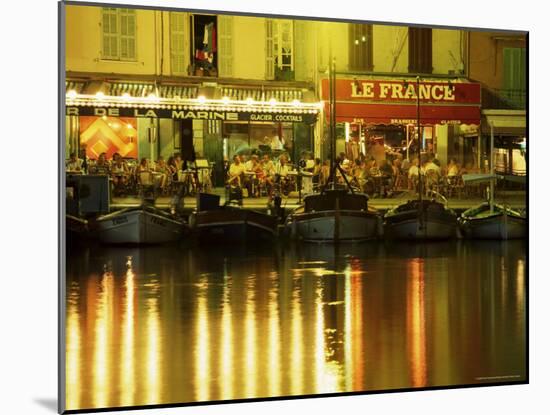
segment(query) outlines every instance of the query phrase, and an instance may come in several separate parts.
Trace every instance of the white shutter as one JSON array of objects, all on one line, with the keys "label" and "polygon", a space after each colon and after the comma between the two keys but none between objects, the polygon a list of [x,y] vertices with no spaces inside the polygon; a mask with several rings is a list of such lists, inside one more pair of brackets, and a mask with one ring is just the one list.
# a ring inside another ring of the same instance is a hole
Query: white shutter
[{"label": "white shutter", "polygon": [[274,72],[275,64],[274,55],[276,50],[275,47],[275,36],[276,22],[272,19],[266,19],[266,79],[270,80],[274,79]]},{"label": "white shutter", "polygon": [[118,28],[117,9],[113,8],[102,8],[102,59],[118,59],[119,54],[118,45]]},{"label": "white shutter", "polygon": [[233,77],[233,61],[234,57],[233,52],[234,49],[233,44],[233,16],[218,15],[218,59],[219,75],[222,77]]},{"label": "white shutter", "polygon": [[120,21],[120,60],[134,60],[136,56],[136,49],[135,40],[136,34],[135,9],[119,9]]},{"label": "white shutter", "polygon": [[174,12],[170,12],[171,36],[171,59],[172,73],[181,74],[185,73],[185,47],[184,43],[185,39],[185,20],[186,16],[184,13]]}]

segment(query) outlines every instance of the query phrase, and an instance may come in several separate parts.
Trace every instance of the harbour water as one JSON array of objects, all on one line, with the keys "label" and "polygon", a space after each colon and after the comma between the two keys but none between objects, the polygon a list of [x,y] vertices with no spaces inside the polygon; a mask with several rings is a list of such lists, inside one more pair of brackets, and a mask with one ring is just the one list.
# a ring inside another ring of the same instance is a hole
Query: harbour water
[{"label": "harbour water", "polygon": [[526,380],[526,241],[490,242],[455,241],[434,243],[379,243],[352,245],[276,245],[265,247],[227,246],[174,246],[131,248],[93,246],[69,250],[67,260],[67,288],[66,349],[67,409],[81,409],[328,393],[522,381]]}]

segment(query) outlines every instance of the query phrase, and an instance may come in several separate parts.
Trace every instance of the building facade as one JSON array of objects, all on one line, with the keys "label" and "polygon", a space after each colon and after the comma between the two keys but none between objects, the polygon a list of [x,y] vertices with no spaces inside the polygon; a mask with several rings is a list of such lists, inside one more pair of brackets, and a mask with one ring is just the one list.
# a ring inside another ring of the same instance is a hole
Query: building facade
[{"label": "building facade", "polygon": [[223,182],[223,166],[234,154],[255,151],[285,150],[296,160],[301,151],[313,149],[316,124],[321,110],[315,91],[313,59],[313,41],[307,39],[307,22],[249,17],[132,9],[68,6],[66,46],[67,94],[67,154],[85,146],[88,157],[95,158],[104,151],[109,156],[118,151],[123,157],[156,159],[160,156],[166,157],[179,152],[189,159],[190,151],[213,162],[217,182]]},{"label": "building facade", "polygon": [[525,33],[511,32],[477,32],[471,31],[469,35],[469,77],[482,85],[482,151],[486,156],[490,151],[490,138],[492,125],[495,146],[496,168],[498,172],[519,175],[526,175],[526,154],[527,132],[526,112],[527,100],[527,37]]},{"label": "building facade", "polygon": [[330,137],[328,125],[329,107],[328,75],[331,59],[335,62],[336,92],[336,152],[346,151],[352,157],[369,152],[370,143],[376,141],[387,147],[412,149],[419,136],[423,151],[433,152],[443,165],[453,156],[462,164],[482,165],[487,142],[483,138],[481,104],[485,113],[503,108],[496,98],[504,95],[512,112],[525,107],[525,77],[517,63],[521,56],[522,38],[494,37],[487,32],[354,23],[325,22],[133,9],[68,6],[66,46],[67,92],[67,153],[85,146],[88,156],[94,158],[102,152],[136,158],[166,158],[176,152],[186,153],[191,142],[197,155],[216,164],[218,180],[223,180],[223,164],[236,153],[285,149],[295,161],[303,150],[313,151],[317,157],[327,158]]}]

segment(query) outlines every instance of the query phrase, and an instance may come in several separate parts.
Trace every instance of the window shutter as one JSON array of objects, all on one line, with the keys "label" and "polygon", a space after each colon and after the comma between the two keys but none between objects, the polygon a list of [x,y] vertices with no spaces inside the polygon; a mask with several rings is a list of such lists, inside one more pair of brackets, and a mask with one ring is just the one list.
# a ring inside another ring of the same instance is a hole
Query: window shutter
[{"label": "window shutter", "polygon": [[120,19],[120,60],[131,60],[135,59],[135,38],[136,34],[135,21],[135,10],[131,9],[119,9]]},{"label": "window shutter", "polygon": [[526,79],[526,57],[525,48],[503,48],[504,73],[503,80],[503,87],[505,95],[512,104],[516,106],[523,106],[525,103]]},{"label": "window shutter", "polygon": [[409,72],[416,73],[432,73],[432,30],[428,28],[414,28],[410,27],[408,32],[409,36]]},{"label": "window shutter", "polygon": [[118,35],[117,12],[115,8],[102,8],[102,58],[107,59],[118,59]]},{"label": "window shutter", "polygon": [[185,73],[185,63],[184,65],[185,53],[184,43],[185,37],[185,14],[177,12],[170,12],[171,34],[171,54],[172,72],[178,74]]},{"label": "window shutter", "polygon": [[277,24],[271,19],[266,19],[266,79],[270,80],[274,79],[274,74],[275,62],[274,57],[275,47],[274,28]]},{"label": "window shutter", "polygon": [[220,76],[225,77],[232,77],[233,75],[233,22],[233,16],[220,15],[218,18],[218,40],[219,38],[218,47],[219,69]]}]

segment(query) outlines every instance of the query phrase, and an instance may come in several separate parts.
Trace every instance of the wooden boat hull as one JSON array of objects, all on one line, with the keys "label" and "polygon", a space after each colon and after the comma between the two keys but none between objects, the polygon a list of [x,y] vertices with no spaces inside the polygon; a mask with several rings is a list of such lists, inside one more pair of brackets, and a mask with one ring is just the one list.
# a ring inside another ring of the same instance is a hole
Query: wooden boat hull
[{"label": "wooden boat hull", "polygon": [[328,210],[328,211],[297,213],[290,216],[287,222],[287,228],[292,238],[309,242],[356,242],[369,240],[378,238],[381,233],[381,217],[373,212],[348,210]]},{"label": "wooden boat hull", "polygon": [[460,226],[463,233],[466,238],[479,239],[495,239],[499,240],[518,239],[525,238],[527,234],[527,218],[510,215],[504,212],[498,212],[493,215],[482,217],[466,217],[462,216],[460,219]]},{"label": "wooden boat hull", "polygon": [[241,241],[252,240],[272,240],[277,233],[277,218],[263,213],[247,210],[235,208],[222,208],[220,209],[209,210],[192,213],[189,220],[192,231],[201,239],[205,239],[210,241],[223,240]]},{"label": "wooden boat hull", "polygon": [[134,210],[125,210],[117,212],[98,218],[97,223],[97,234],[100,241],[104,243],[113,244],[158,244],[176,241],[181,237],[184,227],[183,222],[169,217],[165,214],[155,209],[136,209]]},{"label": "wooden boat hull", "polygon": [[456,214],[450,210],[439,207],[435,203],[426,201],[424,210],[413,209],[393,212],[386,214],[384,224],[384,233],[387,238],[405,240],[440,240],[456,238],[459,234]]}]

